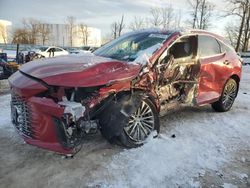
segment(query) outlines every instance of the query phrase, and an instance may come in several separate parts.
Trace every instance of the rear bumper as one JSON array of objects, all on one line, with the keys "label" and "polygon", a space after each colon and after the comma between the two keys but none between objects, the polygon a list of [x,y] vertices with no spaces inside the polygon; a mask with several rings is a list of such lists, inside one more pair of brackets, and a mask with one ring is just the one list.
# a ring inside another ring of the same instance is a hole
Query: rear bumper
[{"label": "rear bumper", "polygon": [[23,75],[22,76],[20,72],[16,72],[9,80],[12,94],[11,109],[11,118],[14,125],[17,131],[23,138],[26,143],[45,149],[60,153],[67,154],[71,154],[74,152],[73,149],[63,147],[58,138],[58,135],[56,130],[56,126],[53,120],[55,118],[59,119],[63,116],[64,108],[54,102],[52,99],[43,97],[37,97],[36,94],[48,90],[44,86]]}]

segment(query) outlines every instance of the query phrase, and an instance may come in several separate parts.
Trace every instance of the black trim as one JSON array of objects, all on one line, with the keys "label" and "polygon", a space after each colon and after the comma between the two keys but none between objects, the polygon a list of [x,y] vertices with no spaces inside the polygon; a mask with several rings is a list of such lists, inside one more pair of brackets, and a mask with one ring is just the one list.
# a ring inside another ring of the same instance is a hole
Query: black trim
[{"label": "black trim", "polygon": [[40,79],[35,77],[23,72],[20,70],[19,70],[21,74],[22,74],[31,79],[38,82],[39,83],[50,90],[50,91],[54,91],[54,87],[50,85],[47,84],[47,83]]}]

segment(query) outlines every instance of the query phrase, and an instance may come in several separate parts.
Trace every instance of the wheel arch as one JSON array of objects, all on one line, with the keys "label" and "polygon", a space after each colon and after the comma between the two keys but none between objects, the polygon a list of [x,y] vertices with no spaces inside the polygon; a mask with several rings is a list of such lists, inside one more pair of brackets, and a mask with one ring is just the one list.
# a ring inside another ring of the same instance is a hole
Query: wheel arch
[{"label": "wheel arch", "polygon": [[143,96],[148,98],[155,106],[158,112],[160,111],[160,107],[159,102],[157,95],[149,91],[144,90],[142,89],[136,88],[131,91],[133,92],[137,92],[142,94],[140,95],[144,95]]},{"label": "wheel arch", "polygon": [[103,107],[102,113],[99,113],[98,118],[100,122],[101,130],[102,134],[107,140],[111,141],[121,134],[123,130],[124,125],[128,123],[128,121],[127,117],[130,116],[140,103],[140,99],[144,98],[150,100],[154,106],[158,114],[157,104],[154,96],[148,92],[144,90],[136,89],[137,90],[134,89],[126,91],[121,91],[115,94],[114,97],[104,109]]}]

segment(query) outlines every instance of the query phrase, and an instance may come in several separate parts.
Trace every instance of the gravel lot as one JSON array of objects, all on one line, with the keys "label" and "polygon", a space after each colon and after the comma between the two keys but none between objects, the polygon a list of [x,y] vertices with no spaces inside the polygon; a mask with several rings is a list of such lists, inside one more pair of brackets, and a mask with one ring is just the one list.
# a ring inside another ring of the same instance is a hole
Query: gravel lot
[{"label": "gravel lot", "polygon": [[231,111],[224,113],[216,113],[209,106],[205,106],[198,108],[187,108],[169,115],[161,119],[161,133],[159,138],[155,139],[149,138],[148,143],[142,147],[135,149],[128,150],[109,144],[98,134],[91,137],[86,140],[81,151],[72,159],[67,159],[57,154],[50,152],[25,144],[15,131],[10,122],[10,109],[9,107],[10,95],[6,94],[0,96],[0,187],[6,188],[9,187],[21,188],[34,187],[90,187],[226,187],[250,187],[250,82],[250,67],[244,67],[243,78],[238,97]]}]

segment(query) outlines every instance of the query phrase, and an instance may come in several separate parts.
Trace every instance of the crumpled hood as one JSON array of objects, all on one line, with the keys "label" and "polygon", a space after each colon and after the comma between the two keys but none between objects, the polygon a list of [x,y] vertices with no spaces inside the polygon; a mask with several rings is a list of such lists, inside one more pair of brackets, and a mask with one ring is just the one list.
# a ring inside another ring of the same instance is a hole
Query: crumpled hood
[{"label": "crumpled hood", "polygon": [[116,81],[131,79],[137,76],[140,70],[140,65],[136,64],[133,64],[112,59],[96,56],[92,54],[87,54],[85,55],[75,55],[61,56],[54,58],[43,59],[30,62],[21,66],[20,71],[31,76],[42,80],[50,85],[64,86],[75,87],[86,87],[104,85]]}]

